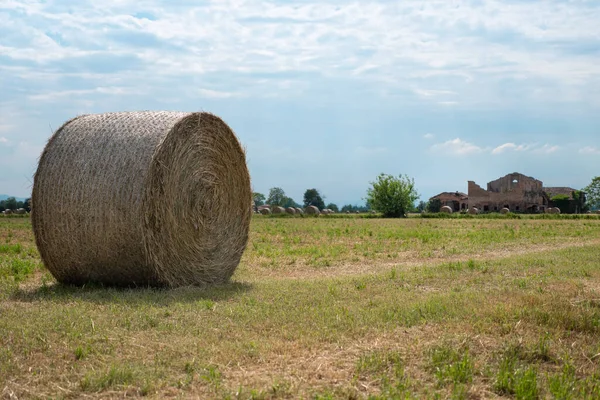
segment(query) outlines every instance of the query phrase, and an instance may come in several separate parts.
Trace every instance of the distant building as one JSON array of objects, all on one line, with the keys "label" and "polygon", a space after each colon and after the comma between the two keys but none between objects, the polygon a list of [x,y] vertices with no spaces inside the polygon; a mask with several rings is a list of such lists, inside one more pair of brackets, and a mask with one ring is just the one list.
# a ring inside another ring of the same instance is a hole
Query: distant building
[{"label": "distant building", "polygon": [[[544,187],[543,182],[532,177],[526,176],[520,173],[514,172],[498,179],[487,183],[486,190],[472,181],[468,181],[468,194],[460,192],[443,192],[431,198],[440,200],[442,206],[450,206],[455,212],[474,207],[483,212],[497,212],[506,207],[512,212],[535,213],[545,212],[548,207],[559,207],[562,213],[581,213],[585,205],[585,193],[569,187]],[[558,195],[562,195],[563,200],[552,201]],[[575,196],[576,191],[581,196]]]},{"label": "distant building", "polygon": [[441,206],[449,206],[453,211],[457,212],[468,208],[468,195],[464,193],[460,192],[443,192],[433,197],[429,200],[437,199],[440,200]]}]

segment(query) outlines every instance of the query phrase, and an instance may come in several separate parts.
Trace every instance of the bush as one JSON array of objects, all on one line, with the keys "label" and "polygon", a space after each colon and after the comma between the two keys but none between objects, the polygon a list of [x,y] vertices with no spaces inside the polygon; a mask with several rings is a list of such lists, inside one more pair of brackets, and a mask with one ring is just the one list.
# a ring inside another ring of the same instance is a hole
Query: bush
[{"label": "bush", "polygon": [[371,183],[372,187],[367,190],[367,202],[371,209],[382,213],[384,217],[404,217],[406,213],[414,207],[414,203],[419,197],[414,185],[414,181],[409,177],[400,175],[398,178],[383,173],[378,176],[376,181]]}]

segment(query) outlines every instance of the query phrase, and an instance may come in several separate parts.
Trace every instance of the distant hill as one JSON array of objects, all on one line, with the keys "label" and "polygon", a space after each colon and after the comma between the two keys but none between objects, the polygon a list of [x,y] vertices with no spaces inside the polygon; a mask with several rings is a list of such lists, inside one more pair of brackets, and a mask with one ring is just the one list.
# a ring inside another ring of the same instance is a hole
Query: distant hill
[{"label": "distant hill", "polygon": [[8,195],[0,194],[0,201],[5,200],[10,197],[16,197],[14,198],[18,201],[24,201],[27,199],[25,198],[13,196]]}]

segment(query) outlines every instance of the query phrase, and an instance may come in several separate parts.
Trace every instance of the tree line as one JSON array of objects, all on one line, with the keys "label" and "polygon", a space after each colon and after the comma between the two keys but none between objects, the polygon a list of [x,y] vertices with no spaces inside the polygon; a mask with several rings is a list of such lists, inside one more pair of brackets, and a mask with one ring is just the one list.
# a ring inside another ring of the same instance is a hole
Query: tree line
[{"label": "tree line", "polygon": [[316,188],[307,189],[304,194],[302,204],[298,203],[290,197],[287,196],[284,190],[280,187],[274,187],[269,190],[268,197],[259,192],[253,192],[253,198],[254,202],[257,207],[267,204],[271,206],[280,206],[285,208],[290,207],[298,208],[300,207],[305,208],[309,206],[314,206],[321,210],[326,209],[330,209],[336,212],[344,212],[348,211],[353,212],[359,211],[364,212],[370,209],[366,206],[355,205],[347,204],[340,208],[336,203],[325,203],[325,196]]},{"label": "tree line", "polygon": [[30,199],[27,199],[23,201],[19,201],[14,197],[10,197],[8,198],[0,201],[0,212],[7,210],[16,210],[22,208],[29,212],[31,211],[30,208]]},{"label": "tree line", "polygon": [[414,204],[418,197],[413,180],[406,176],[394,177],[390,175],[380,174],[375,182],[371,182],[371,187],[367,190],[366,205],[357,205],[347,204],[341,207],[334,203],[326,203],[324,195],[316,188],[307,189],[304,194],[302,205],[286,195],[284,190],[280,187],[274,187],[269,190],[268,196],[258,192],[253,192],[254,205],[258,207],[263,205],[287,207],[301,207],[316,206],[319,210],[330,209],[336,212],[367,212],[373,210],[380,212],[385,216],[392,217],[400,217],[409,212],[418,211]]},{"label": "tree line", "polygon": [[[314,188],[305,190],[302,206],[287,196],[282,188],[276,187],[270,189],[268,197],[258,192],[253,193],[255,205],[260,206],[265,204],[284,207],[302,207],[315,206],[321,210],[327,208],[337,212],[355,211],[365,212],[373,210],[382,214],[386,217],[404,217],[407,213],[428,211],[434,213],[440,212],[442,205],[439,199],[431,199],[426,202],[422,200],[416,203],[420,196],[416,189],[414,179],[404,175],[394,176],[382,173],[377,176],[376,180],[370,183],[365,200],[367,204],[360,206],[347,204],[340,208],[334,203],[325,204],[325,198],[320,191]],[[586,207],[592,210],[600,210],[600,176],[593,178],[591,183],[581,190],[586,193]],[[581,195],[581,191],[576,191],[573,196],[577,197]],[[557,197],[554,201],[560,201]]]}]

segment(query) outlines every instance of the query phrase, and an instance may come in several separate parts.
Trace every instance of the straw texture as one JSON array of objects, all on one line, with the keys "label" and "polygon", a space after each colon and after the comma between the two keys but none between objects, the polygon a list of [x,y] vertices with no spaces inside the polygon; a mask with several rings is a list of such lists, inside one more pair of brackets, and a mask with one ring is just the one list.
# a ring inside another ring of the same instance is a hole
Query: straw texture
[{"label": "straw texture", "polygon": [[315,206],[309,205],[311,206],[307,206],[304,210],[305,214],[312,215],[319,215],[320,213],[319,209]]},{"label": "straw texture", "polygon": [[247,245],[252,197],[245,154],[233,131],[217,116],[206,112],[191,113],[164,111],[141,111],[83,115],[67,121],[49,140],[41,156],[34,179],[32,221],[37,246],[45,265],[59,282],[73,284],[92,282],[119,285],[183,286],[226,282],[234,272]]}]

